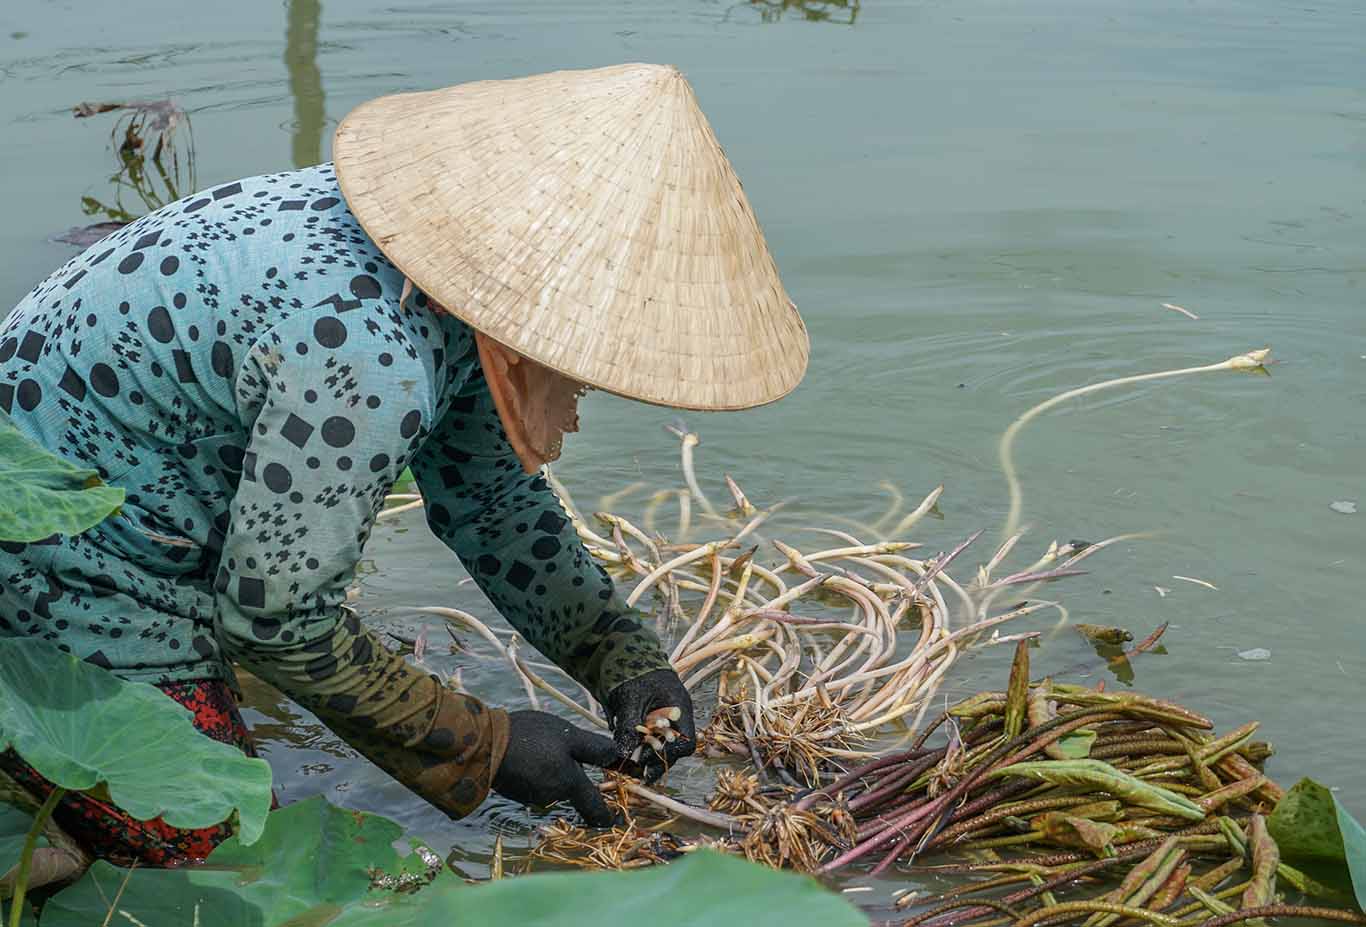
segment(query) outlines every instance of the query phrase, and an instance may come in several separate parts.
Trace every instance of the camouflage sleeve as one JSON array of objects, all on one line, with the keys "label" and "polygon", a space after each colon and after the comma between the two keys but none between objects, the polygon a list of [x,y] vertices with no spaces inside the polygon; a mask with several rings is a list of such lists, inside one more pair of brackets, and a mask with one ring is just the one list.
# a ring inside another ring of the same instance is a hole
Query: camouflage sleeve
[{"label": "camouflage sleeve", "polygon": [[478,366],[411,465],[426,503],[428,523],[439,538],[457,554],[494,606],[530,643],[585,686],[601,701],[619,684],[669,664],[656,635],[643,624],[641,613],[624,605],[606,572],[593,561],[542,475],[526,475],[505,436],[484,377]]},{"label": "camouflage sleeve", "polygon": [[430,389],[411,389],[428,380],[415,355],[387,367],[369,362],[370,352],[393,347],[401,332],[303,314],[265,333],[246,355],[235,381],[239,414],[249,435],[217,575],[217,635],[229,655],[308,709],[357,749],[431,802],[454,816],[468,813],[485,798],[507,742],[507,715],[449,689],[383,647],[345,606],[346,590],[386,493],[426,434],[434,402]]}]

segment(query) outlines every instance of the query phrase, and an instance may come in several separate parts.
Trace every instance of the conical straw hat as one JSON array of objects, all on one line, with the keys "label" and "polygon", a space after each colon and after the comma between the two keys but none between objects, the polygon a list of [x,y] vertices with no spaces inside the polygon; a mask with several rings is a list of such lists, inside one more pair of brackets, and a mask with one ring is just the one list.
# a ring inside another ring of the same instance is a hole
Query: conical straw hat
[{"label": "conical straw hat", "polygon": [[344,118],[335,135],[334,158],[342,192],[362,226],[394,264],[422,291],[485,335],[542,364],[594,387],[650,403],[690,409],[740,409],[774,401],[794,389],[804,373],[810,348],[804,325],[782,285],[754,214],[686,79],[673,67],[631,64],[594,70],[557,72],[520,79],[469,83],[437,91],[394,95],[364,103]]}]

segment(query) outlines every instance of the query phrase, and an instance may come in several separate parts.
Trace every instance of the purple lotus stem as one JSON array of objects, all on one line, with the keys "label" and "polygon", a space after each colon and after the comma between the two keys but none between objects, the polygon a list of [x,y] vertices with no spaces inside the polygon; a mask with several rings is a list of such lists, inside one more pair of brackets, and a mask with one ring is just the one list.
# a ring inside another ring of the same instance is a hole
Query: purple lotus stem
[{"label": "purple lotus stem", "polygon": [[980,529],[946,555],[936,559],[935,563],[914,583],[914,594],[919,595],[939,573],[943,571],[954,559],[976,540],[980,537],[984,529]]},{"label": "purple lotus stem", "polygon": [[905,787],[940,761],[939,750],[925,758],[905,769],[887,776],[884,781],[875,788],[851,800],[848,805],[849,810],[853,812],[867,807]]},{"label": "purple lotus stem", "polygon": [[[1039,884],[1007,895],[999,899],[1004,904],[1013,905],[1090,874],[1118,864],[1129,856],[1120,855],[1095,861],[1049,877]],[[979,904],[971,907],[965,906],[954,911],[932,910],[924,912],[903,923],[902,927],[912,927],[923,924],[927,927],[948,927],[962,920],[971,920],[995,910]]]},{"label": "purple lotus stem", "polygon": [[952,792],[940,798],[923,804],[890,822],[885,829],[822,866],[819,872],[825,875],[871,852],[904,832],[905,828],[942,808]]},{"label": "purple lotus stem", "polygon": [[[1217,831],[1217,826],[1211,820],[1174,831],[1174,834],[1126,845],[1113,856],[1098,860],[1090,860],[1087,853],[1054,854],[1047,865],[1068,866],[1078,862],[1083,864],[1051,876],[1037,885],[1007,894],[998,900],[1013,905],[1064,884],[1116,864],[1145,856],[1154,851],[1169,836],[1191,835],[1202,831]],[[982,906],[946,912],[928,911],[906,921],[900,927],[911,927],[922,924],[926,927],[950,927],[964,920],[970,920],[990,914],[994,909]]]},{"label": "purple lotus stem", "polygon": [[949,806],[964,796],[980,779],[994,768],[1015,763],[1032,754],[1077,728],[1104,720],[1112,720],[1123,716],[1112,713],[1102,712],[1079,712],[1074,715],[1061,716],[1023,733],[999,746],[976,768],[966,774],[943,796],[919,806],[889,823],[885,829],[857,845],[821,867],[819,874],[827,874],[863,856],[888,842],[911,824]]},{"label": "purple lotus stem", "polygon": [[873,772],[905,761],[918,759],[928,755],[936,755],[935,763],[943,752],[943,747],[937,750],[927,751],[918,749],[902,753],[889,755],[864,765],[849,772],[834,782],[813,791],[802,797],[795,806],[796,810],[805,810],[822,797],[829,797]]},{"label": "purple lotus stem", "polygon": [[937,821],[933,818],[926,818],[912,831],[905,834],[877,864],[870,873],[871,877],[879,876],[899,858],[914,841],[918,840],[932,828]]},{"label": "purple lotus stem", "polygon": [[[951,813],[944,821],[945,826],[967,817],[1000,800],[1036,787],[1037,783],[1026,780],[1019,780],[1002,786],[962,806]],[[886,820],[926,800],[922,797],[917,797],[885,811],[879,817],[885,825]],[[859,836],[865,838],[880,832],[885,827],[881,826],[872,829],[872,824],[879,823],[876,819],[866,824],[867,830],[861,830]],[[849,809],[854,810],[852,802]]]},{"label": "purple lotus stem", "polygon": [[[1039,783],[1021,779],[992,790],[961,806],[944,819],[943,824],[945,828],[951,825],[971,818],[1000,802],[1008,800],[1017,795],[1034,789]],[[935,845],[939,839],[937,833],[928,845]]]},{"label": "purple lotus stem", "polygon": [[928,819],[897,843],[893,848],[877,865],[871,872],[870,876],[877,876],[888,868],[905,853],[912,843],[926,837],[932,838],[933,834],[957,820],[962,820],[976,813],[980,810],[1019,793],[1033,789],[1038,783],[1027,781],[1010,783],[1005,786],[991,790],[945,815],[938,820]]}]

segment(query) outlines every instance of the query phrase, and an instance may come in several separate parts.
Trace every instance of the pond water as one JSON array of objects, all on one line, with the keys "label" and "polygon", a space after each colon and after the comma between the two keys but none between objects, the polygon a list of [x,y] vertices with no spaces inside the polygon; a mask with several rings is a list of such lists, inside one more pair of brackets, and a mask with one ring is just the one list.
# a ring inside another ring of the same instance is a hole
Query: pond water
[{"label": "pond water", "polygon": [[[7,306],[74,251],[48,238],[67,227],[148,209],[136,188],[117,178],[108,116],[72,119],[78,101],[175,98],[193,118],[197,186],[325,159],[335,122],[358,102],[386,92],[634,60],[675,63],[687,73],[739,173],[813,338],[813,364],[800,390],[773,408],[686,420],[703,437],[698,466],[710,490],[730,471],[760,503],[794,499],[805,511],[877,519],[889,501],[879,482],[891,481],[915,498],[944,482],[943,519],[923,522],[917,539],[942,550],[979,527],[997,535],[1008,505],[995,447],[1006,425],[1031,405],[1072,386],[1137,373],[1207,363],[1269,344],[1277,360],[1268,377],[1222,374],[1120,390],[1062,407],[1025,430],[1018,444],[1030,554],[1057,540],[1150,532],[1089,561],[1091,573],[1057,588],[1076,620],[1127,626],[1140,636],[1167,620],[1166,653],[1137,660],[1135,685],[1200,709],[1226,728],[1256,717],[1280,752],[1269,767],[1284,784],[1309,774],[1329,783],[1366,820],[1363,568],[1366,554],[1366,12],[1351,0],[1290,4],[1265,0],[962,0],[806,2],[510,0],[494,3],[314,1],[189,5],[158,0],[6,3],[0,14],[0,304]],[[473,817],[451,824],[359,759],[305,713],[252,685],[250,715],[286,801],[314,794],[397,818],[479,876],[498,831],[516,854],[544,818],[495,798]],[[594,395],[557,471],[586,508],[629,482],[678,483],[677,442],[662,430],[667,412]],[[358,603],[369,622],[411,638],[422,626],[409,607],[449,603],[488,613],[459,566],[410,514],[379,528],[366,554]],[[523,704],[518,684],[497,663],[441,655],[429,659],[490,701]],[[952,694],[1002,684],[1008,654],[1000,647],[959,662],[950,679]],[[1035,652],[1038,672],[1072,667],[1092,653],[1078,635],[1062,634]],[[709,775],[700,762],[677,771],[673,786],[697,799]]]}]

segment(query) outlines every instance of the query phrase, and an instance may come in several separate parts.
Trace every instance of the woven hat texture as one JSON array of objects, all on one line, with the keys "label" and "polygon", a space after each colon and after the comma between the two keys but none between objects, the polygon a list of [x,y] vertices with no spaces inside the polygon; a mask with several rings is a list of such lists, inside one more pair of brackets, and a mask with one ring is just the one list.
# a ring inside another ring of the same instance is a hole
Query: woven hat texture
[{"label": "woven hat texture", "polygon": [[344,119],[335,134],[334,159],[343,195],[366,232],[413,283],[457,317],[521,354],[595,388],[651,403],[689,409],[740,409],[774,401],[794,389],[805,371],[809,350],[807,331],[785,290],[745,193],[684,77],[672,66],[632,64],[592,70],[556,72],[519,79],[467,83],[442,90],[386,96],[361,105]]}]

